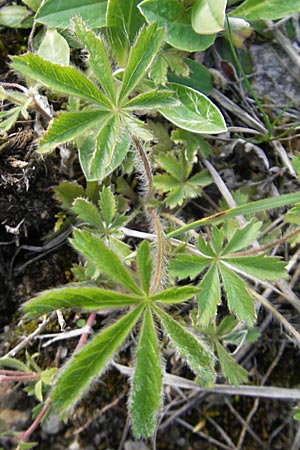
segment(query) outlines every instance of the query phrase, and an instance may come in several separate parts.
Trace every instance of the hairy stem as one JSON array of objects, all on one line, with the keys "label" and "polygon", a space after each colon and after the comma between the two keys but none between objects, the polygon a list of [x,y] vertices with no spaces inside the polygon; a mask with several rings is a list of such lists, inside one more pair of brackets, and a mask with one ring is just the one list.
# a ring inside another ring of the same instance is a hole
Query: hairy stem
[{"label": "hairy stem", "polygon": [[132,136],[132,140],[140,158],[143,166],[143,172],[146,178],[148,187],[147,191],[144,197],[145,202],[149,201],[151,197],[153,189],[153,180],[151,168],[149,160],[147,155],[142,145],[138,139],[134,136]]},{"label": "hairy stem", "polygon": [[164,269],[164,248],[165,244],[164,235],[162,228],[161,223],[157,214],[152,208],[148,208],[147,211],[151,219],[154,226],[156,237],[157,235],[156,258],[156,262],[155,269],[152,276],[151,284],[150,293],[153,294],[157,291],[161,283],[163,277]]}]

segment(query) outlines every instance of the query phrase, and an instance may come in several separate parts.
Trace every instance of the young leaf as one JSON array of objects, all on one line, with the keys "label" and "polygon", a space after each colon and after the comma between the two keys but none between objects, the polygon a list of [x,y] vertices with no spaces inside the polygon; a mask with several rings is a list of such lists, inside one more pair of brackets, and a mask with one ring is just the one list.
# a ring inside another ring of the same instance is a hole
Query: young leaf
[{"label": "young leaf", "polygon": [[231,311],[236,314],[239,320],[246,323],[251,326],[255,321],[254,302],[247,290],[244,281],[237,275],[231,270],[221,263],[219,267],[223,282],[225,291],[227,296],[228,306]]},{"label": "young leaf", "polygon": [[115,216],[116,212],[116,205],[114,196],[109,187],[104,186],[101,192],[99,204],[102,218],[106,225],[106,227],[108,227],[112,224],[114,216]]},{"label": "young leaf", "polygon": [[61,93],[77,97],[97,104],[98,109],[108,110],[110,106],[110,103],[97,87],[76,69],[59,65],[46,60],[36,55],[30,53],[24,54],[26,55],[12,57],[12,67],[23,75],[31,78],[46,85],[49,88]]},{"label": "young leaf", "polygon": [[224,376],[228,379],[229,383],[233,385],[238,387],[242,383],[246,383],[248,379],[248,375],[246,370],[242,367],[231,357],[220,343],[216,340],[216,347],[220,365]]},{"label": "young leaf", "polygon": [[46,25],[49,27],[69,29],[71,20],[74,16],[81,16],[90,28],[98,28],[106,25],[106,14],[107,2],[102,0],[69,0],[66,2],[59,2],[56,0],[48,0],[44,2],[39,10],[36,18],[38,22]]},{"label": "young leaf", "polygon": [[231,239],[225,247],[222,253],[223,255],[235,252],[241,249],[248,248],[252,243],[257,237],[260,231],[261,226],[261,222],[251,221],[242,228],[237,230]]},{"label": "young leaf", "polygon": [[151,109],[168,108],[177,106],[181,103],[174,97],[174,92],[170,90],[153,90],[148,92],[136,96],[123,105],[123,108],[127,110]]},{"label": "young leaf", "polygon": [[153,436],[156,427],[158,411],[162,403],[162,375],[160,357],[160,352],[152,316],[149,306],[145,310],[143,324],[141,330],[136,356],[136,361],[132,385],[132,390],[130,402],[130,409],[132,418],[133,432],[137,438],[142,437],[146,438]]},{"label": "young leaf", "polygon": [[169,337],[175,346],[182,358],[185,359],[192,370],[199,375],[203,384],[212,384],[214,380],[213,365],[213,356],[209,350],[193,335],[171,318],[171,316],[158,307],[154,305],[152,307],[159,318]]},{"label": "young leaf", "polygon": [[41,153],[49,152],[59,145],[74,139],[87,131],[91,128],[100,126],[103,122],[106,123],[112,113],[95,110],[97,111],[69,112],[60,113],[51,123],[44,138],[41,140],[38,152]]},{"label": "young leaf", "polygon": [[269,257],[263,255],[259,255],[255,256],[228,257],[222,260],[240,271],[247,273],[259,279],[264,280],[270,280],[275,281],[281,278],[286,278],[287,274],[285,268],[287,262],[281,261],[279,257]]},{"label": "young leaf", "polygon": [[189,9],[185,10],[184,6],[177,0],[164,0],[163,2],[160,0],[143,0],[138,6],[140,10],[148,22],[150,23],[157,20],[160,26],[166,26],[167,30],[166,38],[166,42],[172,46],[182,50],[191,52],[204,50],[213,44],[216,37],[216,35],[205,36],[197,34],[193,29],[191,23],[191,10]]},{"label": "young leaf", "polygon": [[151,301],[155,302],[157,301],[166,304],[175,304],[184,302],[190,299],[194,296],[199,293],[199,288],[192,286],[181,286],[179,287],[176,286],[166,289],[165,289],[150,297]]},{"label": "young leaf", "polygon": [[193,255],[186,255],[182,254],[175,257],[171,262],[169,268],[169,273],[173,276],[177,276],[180,280],[188,277],[193,278],[195,277],[211,263],[211,259],[205,257]]},{"label": "young leaf", "polygon": [[99,269],[108,275],[114,280],[130,291],[139,295],[143,295],[143,294],[131,277],[129,273],[112,250],[108,249],[102,241],[88,232],[74,229],[74,238],[70,240],[73,247],[80,252],[89,260],[96,264]]},{"label": "young leaf", "polygon": [[203,327],[207,327],[215,316],[217,311],[217,307],[220,303],[220,284],[218,270],[216,264],[212,264],[210,268],[202,280],[199,287],[201,288],[200,292],[197,296],[199,305],[199,322]]},{"label": "young leaf", "polygon": [[108,3],[106,16],[108,31],[108,37],[112,45],[113,50],[120,67],[124,67],[128,59],[128,55],[130,47],[144,21],[144,19],[137,7],[140,0],[128,0],[124,1],[116,0],[109,0]]},{"label": "young leaf", "polygon": [[75,33],[78,38],[84,45],[87,49],[89,53],[88,63],[99,80],[101,86],[112,103],[115,104],[116,97],[114,81],[113,78],[110,63],[103,40],[90,30],[87,29],[83,21],[78,17],[74,19]]},{"label": "young leaf", "polygon": [[76,182],[74,181],[72,182],[64,181],[59,184],[59,185],[54,187],[55,197],[60,201],[62,205],[65,209],[69,209],[73,203],[74,200],[78,197],[83,197],[84,195],[84,188]]},{"label": "young leaf", "polygon": [[145,239],[140,245],[137,250],[137,266],[141,279],[141,284],[143,289],[146,294],[149,294],[150,284],[152,273],[152,261],[150,253],[150,250],[148,242]]},{"label": "young leaf", "polygon": [[144,76],[151,64],[162,43],[164,32],[163,28],[158,28],[157,23],[153,23],[147,27],[143,27],[139,33],[134,44],[131,49],[129,56],[128,62],[123,75],[123,80],[121,90],[119,96],[119,101],[121,105],[129,94],[135,88],[138,83]]},{"label": "young leaf", "polygon": [[9,369],[14,369],[18,371],[24,372],[28,372],[29,370],[25,364],[18,360],[14,358],[8,357],[3,357],[1,358],[0,359],[0,366],[2,367],[6,367]]},{"label": "young leaf", "polygon": [[169,83],[168,86],[176,92],[177,97],[180,101],[182,105],[169,110],[161,108],[159,110],[163,116],[180,128],[196,133],[212,134],[225,132],[227,128],[223,117],[220,111],[205,95],[189,87],[173,83]]},{"label": "young leaf", "polygon": [[72,209],[77,215],[80,220],[87,223],[87,224],[96,228],[103,232],[103,225],[101,217],[96,206],[85,198],[77,198],[74,202]]},{"label": "young leaf", "polygon": [[81,349],[73,357],[62,370],[53,390],[51,396],[54,408],[60,413],[70,409],[84,394],[94,380],[98,377],[107,365],[114,354],[122,344],[137,321],[141,313],[144,306],[140,305],[124,316],[115,323],[107,328]]},{"label": "young leaf", "polygon": [[274,20],[300,12],[300,0],[286,0],[283,2],[280,0],[246,0],[240,5],[230,13],[231,16],[245,18],[243,19],[251,21],[262,20]]},{"label": "young leaf", "polygon": [[195,0],[192,10],[192,24],[193,28],[197,33],[202,34],[213,34],[218,32],[224,29],[225,16],[225,12],[227,0]]},{"label": "young leaf", "polygon": [[120,293],[116,291],[110,291],[96,287],[92,287],[73,284],[69,287],[65,287],[49,290],[42,292],[36,297],[30,300],[24,304],[23,308],[27,318],[34,318],[58,309],[65,308],[80,308],[86,311],[90,311],[108,308],[119,308],[129,306],[140,302],[139,297]]}]

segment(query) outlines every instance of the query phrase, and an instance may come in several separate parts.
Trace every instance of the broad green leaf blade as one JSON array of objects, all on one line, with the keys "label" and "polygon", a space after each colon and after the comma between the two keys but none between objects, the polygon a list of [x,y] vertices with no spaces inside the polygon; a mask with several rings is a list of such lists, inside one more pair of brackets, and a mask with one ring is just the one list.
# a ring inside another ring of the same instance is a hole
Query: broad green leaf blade
[{"label": "broad green leaf blade", "polygon": [[46,60],[37,55],[29,53],[24,55],[12,57],[12,67],[24,76],[27,76],[45,85],[52,90],[65,94],[78,97],[80,98],[97,104],[98,109],[107,110],[110,106],[109,102],[97,87],[76,69],[59,65]]},{"label": "broad green leaf blade", "polygon": [[224,235],[223,230],[215,226],[212,228],[211,243],[216,255],[217,255],[220,253],[222,246],[224,238]]},{"label": "broad green leaf blade", "polygon": [[186,361],[193,371],[200,376],[201,382],[205,385],[211,385],[214,380],[213,364],[214,360],[213,356],[209,349],[192,334],[171,318],[171,316],[158,307],[154,305],[152,307],[159,318],[169,337],[179,353]]},{"label": "broad green leaf blade", "polygon": [[206,267],[210,265],[211,259],[200,256],[192,255],[186,255],[182,254],[184,255],[179,255],[174,258],[171,262],[169,266],[169,271],[170,275],[178,277],[179,279],[183,279],[189,277],[194,278],[200,274]]},{"label": "broad green leaf blade", "polygon": [[122,344],[139,318],[143,308],[142,304],[134,309],[111,326],[107,328],[103,331],[74,355],[67,365],[63,368],[52,392],[51,397],[55,410],[61,413],[73,407],[89,388],[92,382],[99,377],[101,373],[109,363],[114,354]]},{"label": "broad green leaf blade", "polygon": [[[189,76],[179,76],[171,72],[168,73],[168,81],[183,85],[188,86],[206,95],[210,94],[213,88],[213,78],[211,73],[207,67],[200,63],[192,59],[187,58],[183,58],[183,62],[189,67],[190,71]],[[191,134],[190,138],[193,136]]]},{"label": "broad green leaf blade", "polygon": [[114,196],[110,188],[111,187],[108,187],[104,186],[101,192],[100,197],[99,205],[101,213],[102,218],[108,228],[112,223],[116,212],[116,204]]},{"label": "broad green leaf blade", "polygon": [[231,257],[224,258],[224,261],[240,271],[246,274],[249,274],[261,280],[266,280],[275,281],[281,278],[286,278],[287,274],[285,268],[287,262],[281,261],[280,257],[270,257],[262,255],[255,256],[251,256]]},{"label": "broad green leaf blade", "polygon": [[197,296],[199,305],[199,312],[198,316],[200,325],[206,327],[210,324],[211,320],[216,316],[217,308],[221,301],[220,294],[220,283],[218,271],[216,263],[212,265],[202,280],[199,286],[201,290]]},{"label": "broad green leaf blade", "polygon": [[151,278],[152,274],[152,260],[150,252],[150,248],[148,243],[145,239],[139,246],[137,250],[137,266],[141,279],[141,284],[144,291],[147,295],[149,294]]},{"label": "broad green leaf blade", "polygon": [[68,66],[70,61],[70,49],[68,44],[64,37],[57,32],[56,30],[52,29],[48,29],[45,35],[41,44],[38,49],[37,54],[41,57],[45,59],[64,66]]},{"label": "broad green leaf blade", "polygon": [[233,331],[233,330],[236,326],[238,324],[238,320],[235,317],[231,316],[227,316],[225,317],[224,317],[218,326],[217,331],[217,335],[220,339],[223,335],[224,336]]},{"label": "broad green leaf blade", "polygon": [[83,197],[84,195],[84,188],[75,181],[70,182],[68,181],[62,181],[58,186],[54,186],[55,197],[56,197],[65,209],[66,209],[70,208],[74,201],[77,197]]},{"label": "broad green leaf blade", "polygon": [[147,92],[139,95],[130,100],[123,105],[123,109],[129,110],[150,109],[169,108],[174,107],[179,105],[180,103],[174,96],[174,92],[170,90],[152,90],[154,91]]},{"label": "broad green leaf blade", "polygon": [[250,21],[263,20],[274,20],[300,12],[300,0],[287,0],[283,1],[279,0],[246,0],[239,6],[233,10],[229,16],[240,17]]},{"label": "broad green leaf blade", "polygon": [[197,33],[202,34],[214,34],[224,29],[225,16],[225,12],[227,0],[195,0],[192,10],[192,24],[193,28]]},{"label": "broad green leaf blade", "polygon": [[95,110],[97,111],[69,112],[64,112],[59,114],[51,123],[44,138],[40,141],[39,153],[49,152],[59,145],[60,145],[76,138],[92,128],[97,128],[110,117],[111,113]]},{"label": "broad green leaf blade", "polygon": [[151,133],[147,128],[145,123],[135,117],[131,114],[126,113],[123,111],[121,115],[121,120],[123,125],[128,133],[143,141],[150,141],[153,139],[153,135]]},{"label": "broad green leaf blade", "polygon": [[116,95],[115,92],[115,87],[109,59],[105,48],[105,44],[101,38],[95,35],[95,33],[88,29],[80,18],[77,17],[74,21],[75,31],[76,36],[85,46],[89,53],[88,63],[99,80],[101,86],[112,103],[115,104]]},{"label": "broad green leaf blade", "polygon": [[220,365],[224,376],[228,379],[229,383],[233,385],[238,387],[242,383],[246,383],[248,379],[248,375],[246,370],[242,367],[231,357],[220,343],[216,340],[216,347]]},{"label": "broad green leaf blade", "polygon": [[113,152],[111,155],[112,156],[111,165],[104,168],[101,163],[98,167],[97,165],[93,171],[90,168],[91,159],[94,157],[97,151],[95,139],[92,135],[82,143],[79,148],[79,158],[81,166],[87,181],[98,181],[103,179],[120,166],[128,152],[130,144],[130,136],[125,130],[121,128],[118,141],[117,142]]},{"label": "broad green leaf blade", "polygon": [[97,265],[98,268],[124,287],[128,290],[139,295],[143,295],[143,294],[119,259],[112,250],[108,249],[101,239],[94,236],[88,232],[75,229],[73,239],[70,240],[73,247],[80,252],[90,261]]},{"label": "broad green leaf blade", "polygon": [[91,286],[85,286],[73,284],[72,285],[60,288],[49,290],[42,292],[36,297],[24,304],[23,309],[26,315],[26,318],[34,318],[48,313],[57,309],[66,308],[79,308],[88,311],[98,310],[108,308],[120,308],[133,305],[140,302],[140,298],[135,296],[123,294],[116,291],[111,291]]},{"label": "broad green leaf blade", "polygon": [[[0,27],[22,28],[22,25],[25,20],[28,19],[31,13],[26,7],[17,5],[10,5],[6,6],[2,6],[0,9]],[[31,27],[31,24],[29,23],[28,27]]]},{"label": "broad green leaf blade", "polygon": [[167,304],[175,304],[184,302],[190,300],[191,298],[199,293],[199,288],[192,286],[185,286],[175,287],[177,286],[166,289],[160,292],[150,297],[151,301],[156,302],[156,301]]},{"label": "broad green leaf blade", "polygon": [[219,212],[211,216],[203,218],[192,223],[186,225],[182,227],[167,234],[168,238],[177,236],[177,235],[195,228],[203,226],[208,224],[222,222],[227,218],[234,217],[240,215],[253,214],[258,212],[276,208],[286,206],[300,201],[300,192],[295,192],[297,193],[286,194],[252,202]]},{"label": "broad green leaf blade", "polygon": [[157,423],[158,412],[162,404],[162,373],[159,348],[153,320],[150,308],[148,306],[145,310],[143,323],[139,339],[136,356],[136,361],[132,383],[132,390],[130,402],[130,409],[132,420],[133,432],[136,438],[145,438],[153,436]]},{"label": "broad green leaf blade", "polygon": [[73,204],[72,209],[77,215],[80,220],[89,225],[95,227],[103,233],[103,225],[101,217],[97,208],[93,203],[84,198],[77,198]]},{"label": "broad green leaf blade", "polygon": [[144,23],[144,19],[137,6],[140,0],[128,0],[124,1],[116,0],[109,0],[108,2],[106,20],[107,18],[108,36],[110,41],[116,58],[119,64],[119,66],[124,67],[128,60],[129,49],[135,38],[140,28]]},{"label": "broad green leaf blade", "polygon": [[222,253],[223,255],[235,252],[242,249],[249,247],[257,237],[259,235],[261,226],[261,222],[251,221],[242,228],[237,230],[231,239],[225,247]]},{"label": "broad green leaf blade", "polygon": [[192,52],[204,50],[212,45],[217,35],[212,35],[206,36],[197,34],[192,28],[191,19],[191,8],[185,9],[181,1],[175,0],[164,0],[163,2],[160,0],[146,0],[139,3],[139,8],[146,19],[150,23],[157,20],[159,25],[162,26],[167,27],[166,42],[172,46],[181,50]]},{"label": "broad green leaf blade", "polygon": [[119,98],[121,104],[133,90],[146,73],[155,57],[162,43],[164,32],[163,28],[158,28],[157,23],[153,23],[147,27],[143,27],[137,37],[135,42],[130,51],[128,62],[123,75],[123,80]]},{"label": "broad green leaf blade", "polygon": [[241,322],[245,322],[249,325],[253,325],[256,318],[254,310],[254,302],[247,290],[244,281],[236,274],[231,270],[221,263],[219,267],[220,272],[222,277],[224,289],[226,293],[228,304],[229,309],[236,315]]},{"label": "broad green leaf blade", "polygon": [[167,86],[171,88],[176,92],[177,98],[181,101],[181,106],[168,110],[163,108],[159,109],[160,113],[171,122],[178,126],[180,128],[196,133],[212,134],[225,132],[227,128],[223,116],[217,107],[203,94],[189,87],[170,82]]},{"label": "broad green leaf blade", "polygon": [[159,163],[160,166],[165,170],[174,178],[181,183],[183,182],[188,175],[188,174],[190,167],[187,167],[187,164],[185,164],[185,160],[181,161],[174,157],[169,154],[165,154],[161,153],[163,154],[158,155],[157,159]]},{"label": "broad green leaf blade", "polygon": [[90,28],[99,28],[106,25],[106,14],[107,2],[100,0],[70,0],[66,1],[48,0],[42,6],[38,13],[36,18],[38,22],[46,25],[49,27],[69,29],[71,25],[70,22],[73,17],[80,15]]}]

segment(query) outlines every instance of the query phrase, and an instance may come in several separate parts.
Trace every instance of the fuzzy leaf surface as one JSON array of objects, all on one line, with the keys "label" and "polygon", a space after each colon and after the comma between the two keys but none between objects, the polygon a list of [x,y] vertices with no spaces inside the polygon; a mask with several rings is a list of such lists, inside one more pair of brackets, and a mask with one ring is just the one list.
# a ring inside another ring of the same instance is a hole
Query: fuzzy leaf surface
[{"label": "fuzzy leaf surface", "polygon": [[197,296],[199,305],[199,322],[203,327],[207,327],[215,316],[217,311],[217,307],[220,303],[221,300],[220,295],[220,283],[218,271],[216,264],[212,264],[210,268],[202,280],[199,287],[201,288],[200,292]]},{"label": "fuzzy leaf surface", "polygon": [[192,24],[193,28],[197,33],[207,35],[214,34],[224,29],[225,16],[225,12],[227,0],[195,0],[192,10]]},{"label": "fuzzy leaf surface", "polygon": [[153,305],[153,309],[159,318],[169,337],[181,356],[188,364],[193,371],[200,376],[201,380],[205,385],[208,384],[213,383],[214,379],[213,366],[213,356],[211,353],[195,336],[180,325],[168,314],[161,309]]},{"label": "fuzzy leaf surface", "polygon": [[191,22],[191,11],[185,9],[181,2],[174,0],[164,0],[163,2],[159,0],[144,0],[138,6],[144,16],[149,23],[157,20],[159,25],[167,27],[166,42],[172,46],[181,50],[192,52],[205,50],[207,48],[212,45],[217,35],[201,36],[193,30]]},{"label": "fuzzy leaf surface", "polygon": [[228,353],[221,344],[217,340],[216,347],[218,356],[222,371],[224,375],[228,380],[230,384],[238,387],[241,383],[246,383],[248,379],[248,375],[246,370],[237,363]]},{"label": "fuzzy leaf surface", "polygon": [[122,344],[137,321],[142,311],[143,306],[138,306],[115,323],[107,328],[103,331],[74,355],[67,365],[63,369],[58,379],[52,392],[51,397],[55,409],[59,414],[71,408],[84,394],[88,389],[91,384],[101,373],[107,365],[114,354]]},{"label": "fuzzy leaf surface", "polygon": [[181,101],[181,106],[168,110],[169,109],[159,109],[162,115],[180,128],[196,133],[212,134],[226,131],[226,125],[223,116],[217,107],[203,94],[189,87],[173,83],[169,83],[168,86],[176,92],[177,98]]},{"label": "fuzzy leaf surface", "polygon": [[97,104],[98,109],[107,110],[110,105],[108,101],[98,88],[89,80],[77,70],[71,67],[67,67],[56,64],[46,60],[37,55],[29,53],[21,56],[14,56],[12,59],[12,67],[23,75],[32,78],[37,81],[42,83],[52,90],[65,94],[78,97],[80,98]]},{"label": "fuzzy leaf surface", "polygon": [[102,217],[107,227],[112,224],[114,216],[115,216],[116,212],[116,205],[114,196],[109,187],[104,186],[101,192],[99,204]]},{"label": "fuzzy leaf surface", "polygon": [[136,96],[124,104],[123,108],[127,110],[151,109],[168,108],[177,106],[181,103],[174,97],[174,92],[170,90],[154,90]]},{"label": "fuzzy leaf surface", "polygon": [[132,385],[132,391],[130,403],[130,408],[134,435],[138,438],[141,437],[147,438],[153,436],[157,423],[158,412],[162,403],[162,374],[160,358],[160,353],[156,334],[153,319],[150,309],[146,307],[136,355],[136,361]]},{"label": "fuzzy leaf surface", "polygon": [[74,202],[72,209],[77,215],[80,220],[87,223],[87,224],[97,228],[103,231],[103,225],[101,217],[98,210],[95,205],[91,202],[84,198],[77,198]]},{"label": "fuzzy leaf surface", "polygon": [[234,313],[235,313],[239,320],[248,324],[249,325],[253,325],[256,318],[254,310],[254,302],[247,290],[244,281],[236,274],[231,270],[221,263],[219,267],[223,282],[227,298],[229,309]]},{"label": "fuzzy leaf surface", "polygon": [[107,2],[100,0],[70,0],[62,2],[58,2],[57,0],[49,0],[44,3],[38,12],[37,17],[37,21],[50,27],[59,28],[70,28],[71,19],[76,16],[81,16],[90,28],[98,28],[106,25],[106,14]]},{"label": "fuzzy leaf surface", "polygon": [[164,32],[163,28],[158,28],[157,23],[152,23],[151,25],[142,28],[137,37],[134,44],[131,48],[127,65],[124,72],[122,85],[119,97],[120,104],[122,103],[145,75],[151,64],[162,43]]},{"label": "fuzzy leaf surface", "polygon": [[99,127],[101,123],[105,122],[112,114],[108,112],[98,111],[85,111],[81,112],[64,112],[59,114],[51,123],[44,138],[41,141],[38,151],[40,153],[49,152],[59,145],[74,139],[94,127]]},{"label": "fuzzy leaf surface", "polygon": [[103,40],[93,32],[86,27],[81,18],[77,18],[74,20],[75,28],[75,33],[78,38],[85,46],[89,53],[88,63],[99,80],[101,86],[113,104],[115,103],[115,87],[110,64],[110,61],[107,54]]},{"label": "fuzzy leaf surface", "polygon": [[151,297],[151,301],[156,301],[167,304],[175,304],[184,302],[190,299],[194,296],[199,293],[199,288],[192,286],[182,286],[178,287],[175,286],[170,288],[161,291]]},{"label": "fuzzy leaf surface", "polygon": [[70,240],[73,247],[82,254],[90,261],[97,265],[99,269],[108,275],[114,280],[130,291],[139,295],[143,295],[143,294],[119,259],[113,251],[106,247],[106,245],[98,238],[88,232],[75,229],[73,239]]},{"label": "fuzzy leaf surface", "polygon": [[150,252],[150,248],[148,243],[145,239],[140,245],[137,250],[137,266],[141,279],[141,284],[143,289],[146,294],[149,294],[151,278],[152,274],[152,260]]},{"label": "fuzzy leaf surface", "polygon": [[26,314],[26,317],[31,318],[46,314],[57,309],[66,308],[79,308],[87,311],[91,311],[106,308],[119,308],[129,306],[140,302],[139,297],[123,294],[116,291],[111,291],[95,287],[91,287],[73,284],[72,286],[59,288],[45,291],[41,293],[36,297],[25,303],[23,309]]},{"label": "fuzzy leaf surface", "polygon": [[250,21],[263,20],[274,20],[300,12],[300,0],[287,0],[283,2],[280,0],[246,0],[240,5],[231,12],[229,16],[240,17]]},{"label": "fuzzy leaf surface", "polygon": [[287,274],[285,268],[287,262],[281,261],[279,257],[269,257],[262,255],[255,256],[227,257],[224,261],[234,267],[243,272],[251,275],[262,280],[266,280],[275,281],[281,278],[286,278]]}]

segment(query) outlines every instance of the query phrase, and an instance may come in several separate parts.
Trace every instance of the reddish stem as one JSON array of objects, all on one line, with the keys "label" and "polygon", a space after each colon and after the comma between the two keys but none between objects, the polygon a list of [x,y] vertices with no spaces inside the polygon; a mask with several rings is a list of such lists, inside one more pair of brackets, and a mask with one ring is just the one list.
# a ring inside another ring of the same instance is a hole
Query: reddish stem
[{"label": "reddish stem", "polygon": [[[79,350],[86,342],[90,333],[86,332],[82,334],[78,343],[76,347],[75,352]],[[90,328],[92,327],[94,321],[96,316],[96,312],[92,312],[88,318],[86,326]]]},{"label": "reddish stem", "polygon": [[22,442],[27,442],[32,433],[34,432],[41,422],[44,416],[45,416],[48,411],[50,406],[50,402],[49,399],[48,399],[38,415],[29,428],[24,432],[20,432],[19,435],[20,438]]}]

